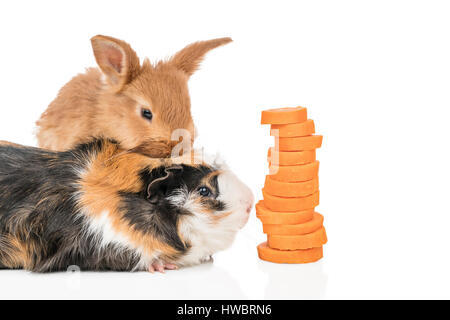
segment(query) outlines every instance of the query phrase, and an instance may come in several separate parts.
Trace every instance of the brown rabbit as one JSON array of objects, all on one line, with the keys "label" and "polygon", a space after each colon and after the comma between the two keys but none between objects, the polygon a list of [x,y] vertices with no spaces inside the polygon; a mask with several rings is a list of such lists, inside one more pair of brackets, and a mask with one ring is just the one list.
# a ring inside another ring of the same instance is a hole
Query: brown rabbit
[{"label": "brown rabbit", "polygon": [[96,68],[90,68],[83,74],[77,75],[62,88],[58,95],[36,123],[38,127],[37,134],[38,146],[52,150],[61,151],[69,149],[94,137],[104,137],[113,139],[119,142],[123,148],[142,152],[150,156],[159,157],[169,155],[172,148],[177,142],[171,141],[171,135],[174,129],[185,129],[190,133],[192,142],[196,133],[190,110],[190,100],[187,83],[188,79],[198,68],[205,54],[210,50],[230,42],[230,37],[192,43],[167,60],[152,64],[146,58],[141,65],[134,50],[126,42],[107,36],[97,35],[91,39],[94,54],[100,70]]}]

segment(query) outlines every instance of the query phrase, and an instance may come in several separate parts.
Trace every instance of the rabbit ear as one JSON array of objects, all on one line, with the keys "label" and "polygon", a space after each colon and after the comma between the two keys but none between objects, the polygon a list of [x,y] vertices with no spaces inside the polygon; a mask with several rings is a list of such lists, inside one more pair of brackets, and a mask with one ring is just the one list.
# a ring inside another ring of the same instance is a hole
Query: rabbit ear
[{"label": "rabbit ear", "polygon": [[206,53],[211,50],[215,48],[228,43],[232,41],[232,39],[227,37],[228,38],[221,38],[205,41],[201,41],[193,43],[189,45],[177,53],[171,58],[170,63],[186,73],[190,77],[198,68]]},{"label": "rabbit ear", "polygon": [[91,38],[91,42],[93,50],[97,63],[104,74],[108,83],[114,91],[118,92],[137,75],[140,69],[140,62],[134,50],[126,42],[110,37],[98,35]]}]

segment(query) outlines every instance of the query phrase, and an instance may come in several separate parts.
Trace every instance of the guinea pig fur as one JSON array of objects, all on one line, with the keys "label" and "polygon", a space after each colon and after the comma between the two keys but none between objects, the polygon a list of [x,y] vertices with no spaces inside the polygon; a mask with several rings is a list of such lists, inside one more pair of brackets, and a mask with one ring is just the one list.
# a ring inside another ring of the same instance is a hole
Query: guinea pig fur
[{"label": "guinea pig fur", "polygon": [[83,74],[77,75],[64,86],[37,122],[37,138],[39,147],[57,151],[64,151],[91,140],[91,137],[101,137],[113,139],[119,142],[123,148],[130,150],[135,148],[153,157],[169,156],[175,144],[172,140],[172,133],[177,129],[184,129],[190,136],[192,142],[195,137],[195,128],[191,114],[191,105],[187,82],[191,75],[196,71],[207,52],[215,48],[230,42],[231,38],[222,38],[192,43],[178,52],[169,59],[152,64],[147,58],[141,64],[137,55],[127,42],[107,36],[97,35],[91,39],[93,51],[99,68],[90,68]]},{"label": "guinea pig fur", "polygon": [[0,143],[0,268],[21,268],[37,272],[62,271],[75,264],[82,270],[161,271],[201,263],[213,254],[230,246],[237,232],[247,222],[253,202],[253,194],[233,173],[222,164],[208,163],[194,164],[184,158],[170,158],[156,159],[137,153],[123,150],[117,142],[104,139],[97,139],[65,152],[58,152],[6,143]]}]

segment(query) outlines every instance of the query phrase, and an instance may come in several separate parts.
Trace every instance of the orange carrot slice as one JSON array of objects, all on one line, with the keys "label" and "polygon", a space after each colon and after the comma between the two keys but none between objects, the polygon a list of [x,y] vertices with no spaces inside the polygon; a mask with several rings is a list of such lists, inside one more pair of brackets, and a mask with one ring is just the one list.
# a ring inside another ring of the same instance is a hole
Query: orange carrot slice
[{"label": "orange carrot slice", "polygon": [[271,109],[262,111],[261,124],[286,124],[303,122],[307,120],[307,112],[306,108],[300,107],[296,107],[294,108],[285,108]]},{"label": "orange carrot slice", "polygon": [[318,178],[313,179],[308,181],[300,182],[285,182],[272,179],[270,176],[266,176],[264,188],[265,192],[271,195],[283,197],[303,197],[315,193],[318,189]]},{"label": "orange carrot slice", "polygon": [[284,212],[280,212],[272,211],[265,206],[263,200],[261,200],[255,205],[257,218],[260,219],[263,224],[274,225],[287,224],[285,225],[296,224],[302,224],[313,219],[314,209],[304,210],[305,211]]},{"label": "orange carrot slice", "polygon": [[275,164],[282,165],[294,165],[310,163],[316,160],[316,150],[302,151],[289,151],[291,152],[278,151],[276,155],[275,148],[271,147],[268,151],[268,161],[272,164],[277,165]]},{"label": "orange carrot slice", "polygon": [[266,242],[259,244],[257,248],[258,252],[259,258],[266,261],[277,263],[287,263],[292,264],[305,263],[309,263],[317,261],[323,257],[323,248],[321,247],[314,248],[303,250],[299,250],[285,251],[281,250],[273,249],[268,246]]},{"label": "orange carrot slice", "polygon": [[263,189],[263,193],[264,203],[267,208],[274,211],[286,211],[290,212],[295,211],[300,211],[304,210],[311,209],[319,205],[319,191],[318,191],[311,195],[304,197],[279,197],[273,196],[267,193]]},{"label": "orange carrot slice", "polygon": [[286,166],[282,166],[270,165],[270,177],[275,180],[285,182],[299,182],[306,181],[314,179],[318,177],[319,165],[319,160],[314,162],[302,165]]},{"label": "orange carrot slice", "polygon": [[279,151],[297,151],[314,150],[321,147],[322,143],[323,137],[322,135],[309,135],[311,136],[299,137],[291,137],[279,138],[278,141]]},{"label": "orange carrot slice", "polygon": [[307,136],[311,135],[315,133],[315,126],[313,120],[308,119],[306,121],[299,123],[286,124],[282,125],[276,124],[271,125],[270,136],[286,137],[298,137]]},{"label": "orange carrot slice", "polygon": [[304,223],[298,224],[289,225],[269,224],[263,224],[263,232],[270,235],[299,235],[308,234],[313,232],[323,227],[323,222],[324,218],[320,213],[314,212],[312,220]]},{"label": "orange carrot slice", "polygon": [[327,238],[325,228],[321,226],[321,228],[313,232],[308,234],[298,235],[268,235],[267,243],[270,248],[282,250],[289,250],[308,249],[323,246],[327,242]]}]

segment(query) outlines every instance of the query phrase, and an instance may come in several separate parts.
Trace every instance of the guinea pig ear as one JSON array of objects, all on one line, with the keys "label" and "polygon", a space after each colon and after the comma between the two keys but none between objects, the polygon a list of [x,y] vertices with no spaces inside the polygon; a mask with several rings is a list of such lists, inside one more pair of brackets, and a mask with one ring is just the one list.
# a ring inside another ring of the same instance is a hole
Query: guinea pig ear
[{"label": "guinea pig ear", "polygon": [[106,77],[107,82],[112,89],[116,92],[118,92],[138,74],[140,70],[140,62],[134,50],[124,41],[110,37],[101,35],[98,35],[91,38],[91,42],[96,61],[98,65]]},{"label": "guinea pig ear", "polygon": [[201,41],[193,43],[187,46],[183,49],[175,54],[169,62],[171,64],[183,71],[189,76],[190,76],[198,69],[200,64],[204,57],[207,52],[215,48],[228,43],[232,41],[232,39],[228,37],[224,38],[220,38],[206,41]]},{"label": "guinea pig ear", "polygon": [[173,165],[164,169],[163,175],[156,178],[149,183],[147,187],[147,198],[152,204],[156,204],[160,199],[162,197],[166,196],[170,190],[170,186],[177,184],[177,180],[176,173],[183,170],[182,166],[177,165]]}]

